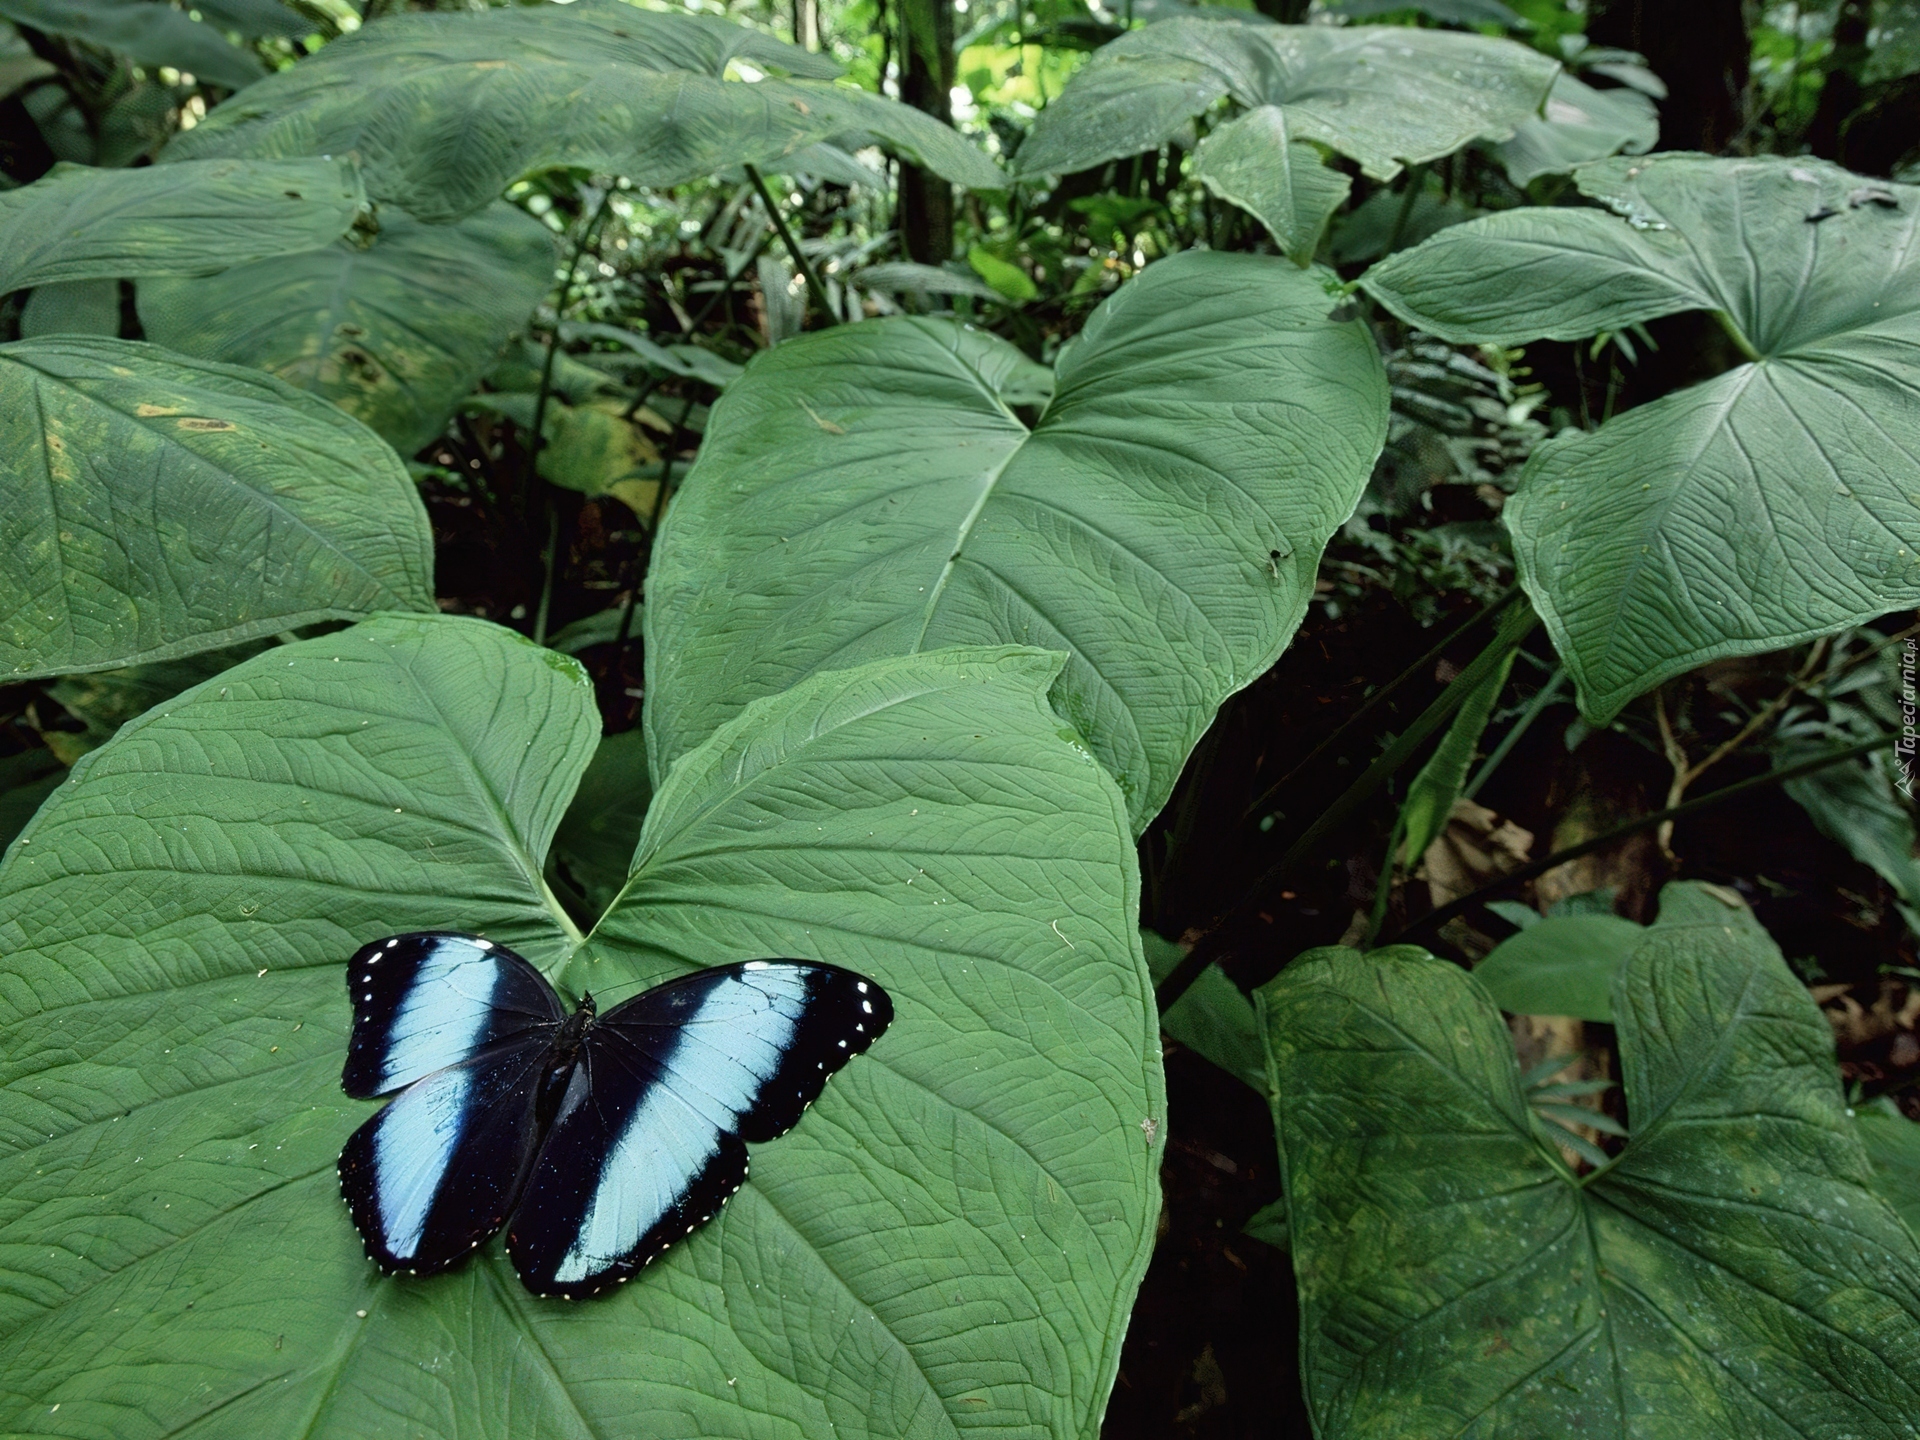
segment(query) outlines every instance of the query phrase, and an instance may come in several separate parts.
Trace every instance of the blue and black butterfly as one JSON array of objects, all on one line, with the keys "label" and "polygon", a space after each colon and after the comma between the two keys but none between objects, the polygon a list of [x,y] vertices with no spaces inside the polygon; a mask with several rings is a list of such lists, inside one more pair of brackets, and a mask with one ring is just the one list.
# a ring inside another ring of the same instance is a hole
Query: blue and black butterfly
[{"label": "blue and black butterfly", "polygon": [[590,994],[571,1015],[534,966],[494,941],[429,931],[380,940],[357,951],[347,966],[354,1022],[341,1084],[352,1098],[397,1097],[349,1138],[338,1163],[342,1192],[371,1257],[387,1272],[430,1276],[457,1265],[505,1226],[507,1253],[526,1286],[542,1296],[584,1297],[622,1283],[717,1212],[747,1178],[747,1142],[769,1141],[793,1127],[833,1073],[877,1039],[893,1018],[890,999],[875,982],[831,965],[786,959],[756,960],[702,970],[661,984],[598,1015]]}]

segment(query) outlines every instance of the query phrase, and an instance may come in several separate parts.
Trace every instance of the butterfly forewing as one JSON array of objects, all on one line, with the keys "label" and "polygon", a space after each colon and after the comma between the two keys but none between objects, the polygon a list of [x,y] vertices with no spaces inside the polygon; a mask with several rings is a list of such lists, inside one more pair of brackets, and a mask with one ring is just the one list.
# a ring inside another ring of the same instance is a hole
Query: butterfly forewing
[{"label": "butterfly forewing", "polygon": [[368,1098],[390,1093],[442,1068],[465,1060],[482,1050],[528,1032],[554,1033],[567,1014],[551,987],[527,961],[490,941],[460,934],[426,932],[398,936],[365,946],[350,959],[346,972],[355,1017],[341,1084],[351,1097]]},{"label": "butterfly forewing", "polygon": [[551,1055],[547,1037],[503,1042],[479,1056],[440,1069],[418,1080],[354,1133],[342,1151],[338,1167],[342,1191],[369,1255],[385,1270],[431,1275],[457,1264],[502,1227],[514,1207],[539,1145],[538,1100]]},{"label": "butterfly forewing", "polygon": [[702,971],[655,988],[609,1011],[585,1035],[582,1062],[534,1167],[507,1239],[508,1251],[524,1281],[539,1294],[590,1295],[626,1278],[715,1213],[741,1185],[748,1169],[743,1141],[771,1139],[792,1126],[835,1071],[871,1044],[891,1020],[891,1005],[878,985],[836,967],[797,961],[754,961]]}]

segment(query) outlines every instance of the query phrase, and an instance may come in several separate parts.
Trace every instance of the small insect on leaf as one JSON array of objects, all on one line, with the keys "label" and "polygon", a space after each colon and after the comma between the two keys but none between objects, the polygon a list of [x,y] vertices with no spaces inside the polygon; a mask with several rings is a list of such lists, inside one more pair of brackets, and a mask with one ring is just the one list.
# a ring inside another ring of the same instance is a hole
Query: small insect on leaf
[{"label": "small insect on leaf", "polygon": [[838,435],[843,435],[847,433],[845,428],[820,416],[804,398],[797,401],[817,426],[825,432]]}]

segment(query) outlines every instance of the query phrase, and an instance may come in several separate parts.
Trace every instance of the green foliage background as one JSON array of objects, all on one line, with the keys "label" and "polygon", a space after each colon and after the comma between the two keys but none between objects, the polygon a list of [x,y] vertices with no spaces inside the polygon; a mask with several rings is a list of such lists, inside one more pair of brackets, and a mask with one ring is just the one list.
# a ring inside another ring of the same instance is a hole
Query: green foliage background
[{"label": "green foliage background", "polygon": [[[1262,1092],[1285,1190],[1247,1229],[1289,1252],[1300,1304],[1299,1397],[1317,1435],[1890,1436],[1920,1434],[1920,1277],[1911,1122],[1840,1087],[1831,1031],[1777,945],[1726,889],[1493,907],[1518,933],[1475,951],[1442,925],[1517,876],[1445,900],[1430,856],[1537,719],[1571,693],[1566,743],[1622,735],[1672,764],[1663,846],[1701,772],[1743,755],[1886,888],[1896,929],[1920,907],[1886,651],[1920,574],[1916,155],[1885,140],[1920,57],[1911,5],[1838,3],[1740,21],[1741,125],[1676,146],[1686,57],[1599,44],[1608,13],[1548,0],[1202,6],[1160,0],[655,9],[618,0],[476,8],[336,0],[0,0],[0,702],[0,1432],[76,1436],[1097,1435],[1159,1228],[1169,1123],[1162,1032]],[[334,1155],[369,1111],[340,1095],[345,957],[381,934],[444,927],[509,943],[571,994],[633,991],[690,967],[774,954],[846,964],[887,986],[898,1021],[786,1139],[756,1150],[751,1184],[636,1285],[587,1306],[534,1300],[493,1253],[427,1284],[378,1277],[335,1196]],[[1348,724],[1253,794],[1209,795],[1232,715],[1302,630],[1384,589],[1413,609],[1464,592],[1479,653],[1419,711],[1366,714],[1448,647],[1376,687]],[[1264,909],[1345,863],[1350,945],[1302,950]],[[1744,710],[1699,667],[1793,648],[1788,689]],[[1246,893],[1173,924],[1197,871],[1234,846],[1259,860]],[[1523,1072],[1502,1009],[1585,1037]],[[1304,813],[1290,781],[1349,767]],[[1428,521],[1470,492],[1482,522]]]}]

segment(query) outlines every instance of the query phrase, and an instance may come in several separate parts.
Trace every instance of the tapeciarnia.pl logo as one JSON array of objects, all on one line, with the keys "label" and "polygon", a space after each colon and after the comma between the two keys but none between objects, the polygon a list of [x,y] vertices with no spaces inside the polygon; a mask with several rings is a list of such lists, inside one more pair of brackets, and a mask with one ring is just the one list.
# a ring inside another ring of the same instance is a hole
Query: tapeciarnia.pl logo
[{"label": "tapeciarnia.pl logo", "polygon": [[1916,751],[1916,661],[1920,656],[1920,640],[1910,636],[1904,643],[1901,664],[1901,683],[1900,696],[1901,732],[1896,742],[1895,759],[1898,776],[1896,784],[1903,796],[1912,800]]}]

